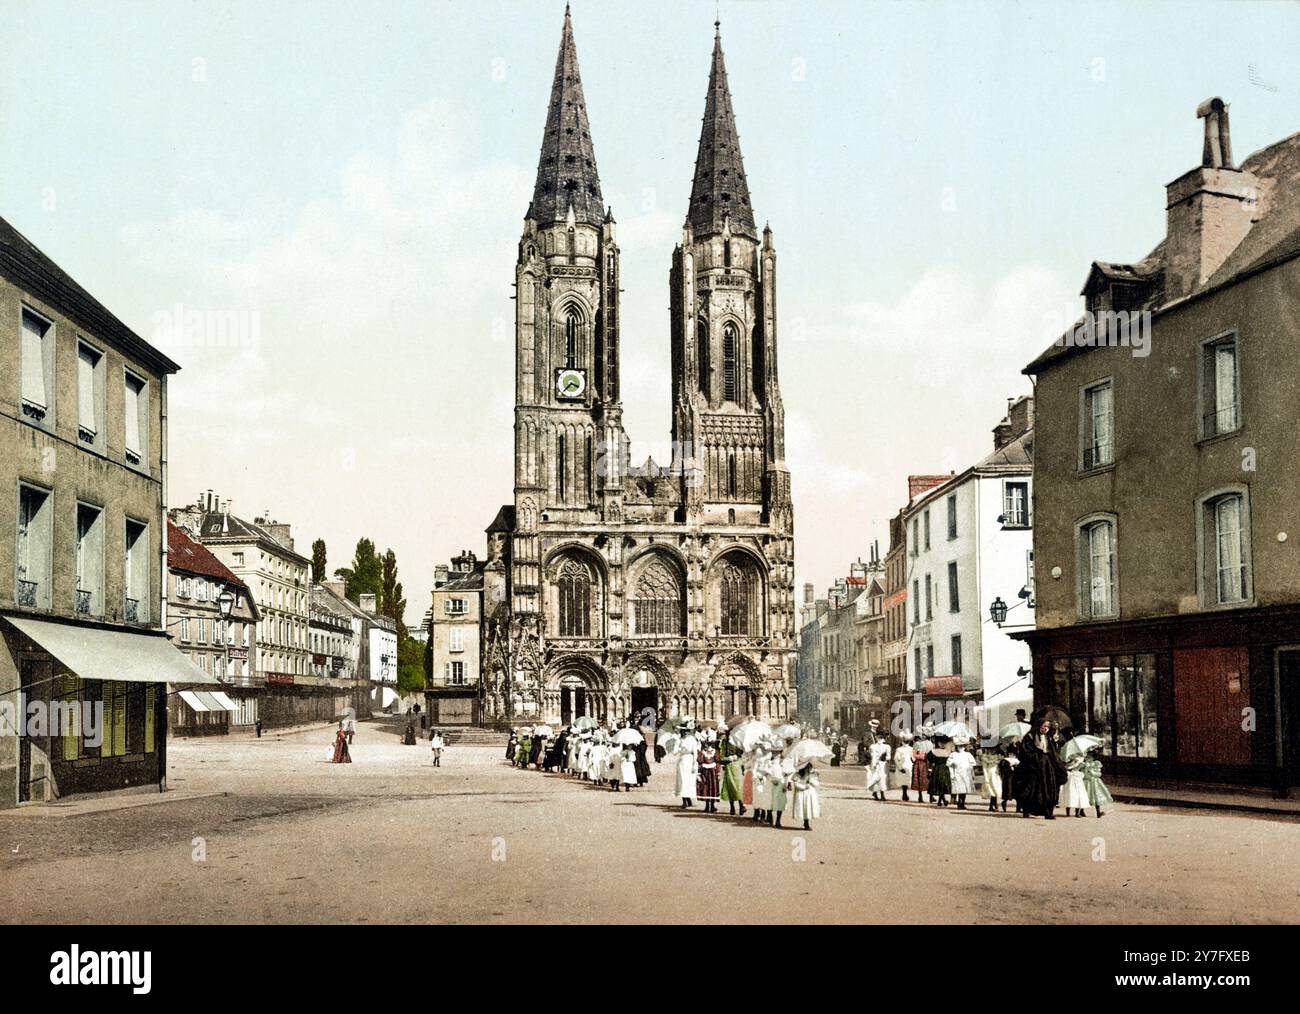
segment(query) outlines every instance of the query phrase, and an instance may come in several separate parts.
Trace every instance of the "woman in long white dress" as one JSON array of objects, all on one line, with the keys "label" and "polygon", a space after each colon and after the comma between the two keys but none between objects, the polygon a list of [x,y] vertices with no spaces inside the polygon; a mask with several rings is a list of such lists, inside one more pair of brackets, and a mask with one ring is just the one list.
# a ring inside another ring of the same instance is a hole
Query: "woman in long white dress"
[{"label": "woman in long white dress", "polygon": [[996,813],[999,801],[1003,797],[1004,790],[1001,770],[1001,762],[1005,759],[1001,753],[995,750],[984,750],[977,757],[981,767],[983,776],[983,794],[989,801],[988,810]]},{"label": "woman in long white dress", "polygon": [[677,747],[676,781],[675,792],[682,800],[683,808],[692,806],[697,796],[696,778],[697,780],[696,759],[700,744],[693,734],[689,732],[683,735]]},{"label": "woman in long white dress", "polygon": [[793,819],[802,820],[804,830],[811,830],[810,820],[820,818],[820,806],[818,789],[819,779],[813,768],[809,762],[790,777],[790,812]]},{"label": "woman in long white dress", "polygon": [[958,744],[947,762],[951,783],[951,790],[956,802],[956,809],[966,810],[966,796],[974,791],[973,771],[976,764],[975,758],[968,750],[966,744]]},{"label": "woman in long white dress", "polygon": [[774,825],[777,829],[782,827],[782,817],[790,800],[788,789],[788,783],[793,771],[793,765],[774,752],[768,763],[767,774],[771,799],[768,820],[769,824],[773,824],[773,814],[775,818]]},{"label": "woman in long white dress", "polygon": [[901,789],[901,801],[909,801],[909,789],[911,785],[913,772],[913,748],[910,737],[904,737],[903,741],[893,752],[893,769],[890,775],[889,782],[890,787]]},{"label": "woman in long white dress", "polygon": [[889,746],[878,738],[868,749],[868,762],[866,766],[866,787],[872,798],[881,801],[885,801],[885,793],[888,787],[888,761],[890,754]]}]

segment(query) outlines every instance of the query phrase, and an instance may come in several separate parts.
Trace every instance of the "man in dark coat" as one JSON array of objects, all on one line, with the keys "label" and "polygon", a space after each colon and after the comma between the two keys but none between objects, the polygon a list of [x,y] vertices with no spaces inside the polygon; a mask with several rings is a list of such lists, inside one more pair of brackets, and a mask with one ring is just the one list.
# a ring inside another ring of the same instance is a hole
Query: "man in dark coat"
[{"label": "man in dark coat", "polygon": [[1054,820],[1054,811],[1059,799],[1060,790],[1067,777],[1066,770],[1057,753],[1059,738],[1054,723],[1044,719],[1036,730],[1032,730],[1022,738],[1019,749],[1020,763],[1017,768],[1015,783],[1015,797],[1024,816],[1039,815]]}]

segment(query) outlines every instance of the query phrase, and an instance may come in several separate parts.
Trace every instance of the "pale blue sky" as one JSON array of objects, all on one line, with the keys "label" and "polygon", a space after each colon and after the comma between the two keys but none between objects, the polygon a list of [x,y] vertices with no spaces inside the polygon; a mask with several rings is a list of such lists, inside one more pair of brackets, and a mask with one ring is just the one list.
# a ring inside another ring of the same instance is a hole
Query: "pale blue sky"
[{"label": "pale blue sky", "polygon": [[[337,567],[362,533],[397,551],[413,620],[427,607],[432,564],[465,547],[482,553],[482,530],[511,492],[513,256],[530,194],[564,8],[562,2],[7,2],[0,42],[0,211],[135,329],[182,363],[172,390],[171,499],[180,503],[213,486],[249,516],[268,507],[306,545],[323,535]],[[1198,103],[1214,94],[1230,102],[1237,159],[1300,128],[1300,7],[1281,3],[722,2],[723,40],[754,207],[778,242],[782,382],[795,496],[798,580],[825,586],[870,544],[906,497],[905,475],[963,467],[984,454],[1007,397],[1029,390],[1018,370],[1053,337],[1049,323],[1071,313],[1091,259],[1135,260],[1164,235],[1164,185],[1200,161]],[[688,197],[712,45],[714,1],[577,0],[574,26],[601,182],[622,229],[625,421],[636,451],[664,453],[669,429],[667,273]],[[164,329],[183,309],[257,315],[256,345],[239,351],[182,341]]]}]

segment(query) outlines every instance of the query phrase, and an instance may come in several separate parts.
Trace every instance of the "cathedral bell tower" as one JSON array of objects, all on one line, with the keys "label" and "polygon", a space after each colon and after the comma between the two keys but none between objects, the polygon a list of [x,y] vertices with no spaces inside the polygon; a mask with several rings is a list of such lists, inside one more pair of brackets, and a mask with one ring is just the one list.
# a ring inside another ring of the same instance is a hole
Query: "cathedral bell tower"
[{"label": "cathedral bell tower", "polygon": [[541,578],[536,532],[543,523],[580,524],[620,518],[626,446],[619,389],[619,254],[614,216],[604,207],[577,58],[570,12],[567,5],[533,194],[519,246],[516,273],[516,343],[514,612],[536,616]]},{"label": "cathedral bell tower", "polygon": [[707,524],[767,524],[780,533],[792,530],[789,476],[784,459],[784,414],[778,385],[776,331],[776,252],[771,228],[765,228],[760,239],[755,223],[728,84],[719,27],[715,22],[714,50],[690,201],[680,245],[674,250],[670,275],[671,297],[673,389],[673,437],[682,469],[686,521]]}]

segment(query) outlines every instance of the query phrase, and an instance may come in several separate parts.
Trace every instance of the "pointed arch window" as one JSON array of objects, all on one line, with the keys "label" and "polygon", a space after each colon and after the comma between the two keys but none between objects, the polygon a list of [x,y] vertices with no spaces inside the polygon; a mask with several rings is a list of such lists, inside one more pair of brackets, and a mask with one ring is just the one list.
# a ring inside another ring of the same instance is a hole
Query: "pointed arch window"
[{"label": "pointed arch window", "polygon": [[581,323],[581,318],[576,308],[571,307],[566,311],[565,324],[565,367],[571,369],[577,367],[579,338]]},{"label": "pointed arch window", "polygon": [[558,628],[560,637],[589,637],[591,633],[591,603],[592,593],[590,573],[574,560],[566,560],[560,570],[557,581],[558,597]]},{"label": "pointed arch window", "polygon": [[735,454],[731,453],[728,457],[728,485],[727,489],[729,497],[736,498],[738,494],[737,467]]},{"label": "pointed arch window", "polygon": [[709,334],[708,327],[705,321],[697,321],[697,336],[696,340],[697,360],[697,367],[699,390],[707,397],[710,389]]},{"label": "pointed arch window", "polygon": [[720,587],[720,631],[723,636],[748,636],[757,633],[757,589],[752,569],[745,564],[728,560],[722,567]]},{"label": "pointed arch window", "polygon": [[653,560],[641,573],[636,582],[633,601],[635,634],[645,636],[668,636],[681,634],[681,606],[682,598],[681,585],[672,568],[661,560]]},{"label": "pointed arch window", "polygon": [[724,326],[723,347],[724,400],[733,402],[737,401],[737,334],[734,324],[728,323]]}]

